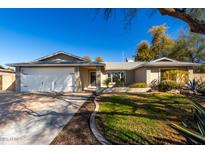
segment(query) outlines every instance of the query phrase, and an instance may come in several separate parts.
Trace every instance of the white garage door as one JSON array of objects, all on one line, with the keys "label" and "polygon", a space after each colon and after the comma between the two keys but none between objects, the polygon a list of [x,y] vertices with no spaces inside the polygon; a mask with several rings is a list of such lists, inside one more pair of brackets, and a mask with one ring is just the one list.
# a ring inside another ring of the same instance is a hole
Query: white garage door
[{"label": "white garage door", "polygon": [[73,92],[74,88],[74,68],[65,68],[51,67],[53,68],[47,67],[41,67],[37,68],[22,68],[21,73],[21,91],[24,92]]}]

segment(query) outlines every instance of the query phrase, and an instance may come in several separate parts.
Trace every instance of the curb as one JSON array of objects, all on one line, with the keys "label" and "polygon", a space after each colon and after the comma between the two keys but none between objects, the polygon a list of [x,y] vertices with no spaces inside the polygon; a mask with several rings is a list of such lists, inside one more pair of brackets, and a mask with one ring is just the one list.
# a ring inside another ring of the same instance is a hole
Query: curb
[{"label": "curb", "polygon": [[96,113],[97,113],[99,109],[99,105],[96,100],[96,95],[94,99],[95,106],[96,106],[94,111],[93,112],[90,117],[90,127],[92,132],[98,141],[103,145],[112,145],[112,143],[105,139],[99,131],[97,130],[95,118],[96,117]]}]

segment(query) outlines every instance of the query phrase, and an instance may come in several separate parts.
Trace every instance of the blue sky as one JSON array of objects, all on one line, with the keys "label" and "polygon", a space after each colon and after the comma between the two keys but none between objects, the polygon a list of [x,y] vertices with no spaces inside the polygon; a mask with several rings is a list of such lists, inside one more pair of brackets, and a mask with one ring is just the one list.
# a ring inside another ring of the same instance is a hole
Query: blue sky
[{"label": "blue sky", "polygon": [[102,14],[96,14],[96,9],[0,9],[0,64],[29,61],[56,51],[62,50],[70,52],[79,56],[89,55],[94,58],[97,56],[102,56],[107,61],[122,61],[122,53],[124,52],[125,56],[128,57],[132,56],[135,52],[136,45],[142,40],[149,40],[150,42],[151,37],[147,30],[151,27],[156,25],[165,24],[169,27],[168,33],[171,37],[176,38],[179,32],[187,28],[187,24],[174,18],[166,16],[162,16],[157,12],[151,15],[151,9],[139,9],[137,16],[129,27],[125,28],[125,25],[123,21],[123,11],[119,10],[116,10],[112,17],[107,22]]}]

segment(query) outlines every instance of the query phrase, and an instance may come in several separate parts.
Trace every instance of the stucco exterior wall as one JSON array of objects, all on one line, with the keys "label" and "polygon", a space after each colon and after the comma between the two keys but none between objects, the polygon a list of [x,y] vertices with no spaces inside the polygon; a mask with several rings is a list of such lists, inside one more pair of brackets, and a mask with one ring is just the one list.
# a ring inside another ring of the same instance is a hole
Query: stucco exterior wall
[{"label": "stucco exterior wall", "polygon": [[151,68],[149,69],[150,71],[149,75],[148,73],[149,79],[147,82],[149,84],[151,84],[154,80],[155,82],[155,80],[159,82],[160,80],[161,72],[160,74],[160,69],[158,68]]},{"label": "stucco exterior wall", "polygon": [[80,71],[79,67],[75,67],[75,79],[74,88],[75,86],[74,92],[81,92],[83,89],[82,84],[82,80],[80,76],[81,74],[80,75]]},{"label": "stucco exterior wall", "polygon": [[104,71],[102,71],[101,74],[101,87],[106,87],[106,84],[104,84],[105,80],[108,78],[108,74]]},{"label": "stucco exterior wall", "polygon": [[15,86],[16,92],[20,92],[21,90],[21,75],[20,77],[21,71],[21,67],[16,67],[16,82]]},{"label": "stucco exterior wall", "polygon": [[82,68],[80,68],[80,77],[82,84],[82,90],[87,87],[88,87],[89,83],[88,74],[89,76],[88,71],[88,69]]},{"label": "stucco exterior wall", "polygon": [[193,68],[188,68],[189,76],[189,80],[193,80],[194,79],[193,74]]},{"label": "stucco exterior wall", "polygon": [[147,78],[146,68],[137,68],[136,70],[135,68],[134,75],[134,82],[145,82],[146,84]]},{"label": "stucco exterior wall", "polygon": [[129,85],[135,82],[135,76],[134,75],[135,71],[133,70],[128,70],[130,71],[126,71],[126,83],[124,84]]}]

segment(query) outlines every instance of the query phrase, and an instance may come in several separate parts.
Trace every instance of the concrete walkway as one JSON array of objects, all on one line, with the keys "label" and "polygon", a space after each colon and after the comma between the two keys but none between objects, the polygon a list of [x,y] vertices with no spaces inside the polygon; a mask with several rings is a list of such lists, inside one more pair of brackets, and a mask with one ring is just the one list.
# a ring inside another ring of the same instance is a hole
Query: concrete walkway
[{"label": "concrete walkway", "polygon": [[89,97],[91,94],[81,95],[68,95],[56,97],[52,97],[43,95],[25,94],[7,93],[0,93],[0,144],[44,144],[46,145],[51,143],[51,142],[68,122]]}]

